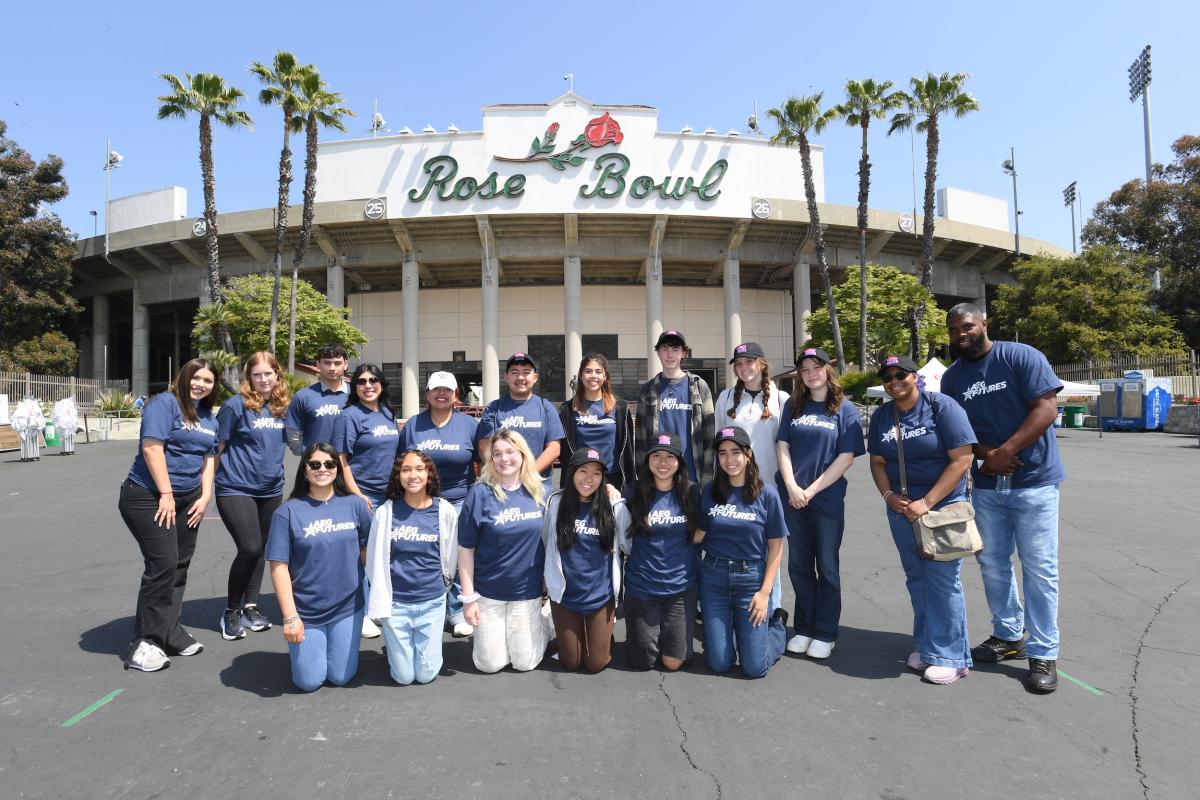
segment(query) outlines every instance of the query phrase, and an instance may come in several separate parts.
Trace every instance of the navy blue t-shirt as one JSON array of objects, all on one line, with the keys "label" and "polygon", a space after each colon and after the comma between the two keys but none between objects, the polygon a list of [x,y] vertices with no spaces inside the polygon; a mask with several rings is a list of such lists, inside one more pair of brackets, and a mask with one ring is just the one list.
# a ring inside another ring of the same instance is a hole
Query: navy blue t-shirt
[{"label": "navy blue t-shirt", "polygon": [[[626,565],[624,585],[628,594],[636,599],[648,600],[676,595],[689,589],[695,582],[699,547],[693,543],[687,527],[686,516],[675,492],[655,490],[648,515],[649,535],[642,534],[636,519],[630,533],[630,552]],[[697,509],[699,502],[699,489],[693,485],[692,490]],[[636,483],[627,490],[627,497],[632,497],[637,488]]]},{"label": "navy blue t-shirt", "polygon": [[416,449],[429,456],[437,468],[440,485],[441,497],[452,503],[465,499],[468,488],[476,481],[472,464],[475,455],[475,435],[478,424],[474,417],[453,410],[449,421],[441,428],[433,423],[430,413],[427,409],[406,422],[401,434],[399,452]]},{"label": "navy blue t-shirt", "polygon": [[[934,486],[949,462],[948,451],[961,446],[976,443],[976,439],[966,415],[960,407],[941,394],[922,391],[914,408],[900,414],[900,423],[904,438],[905,463],[909,497],[914,500],[922,498]],[[868,452],[885,458],[887,473],[892,491],[901,492],[897,451],[894,401],[887,401],[874,412],[868,438]],[[935,508],[966,499],[966,475]],[[938,403],[936,423],[932,406],[934,402]]]},{"label": "navy blue t-shirt", "polygon": [[319,381],[295,393],[290,403],[285,418],[285,427],[301,431],[303,435],[303,446],[306,448],[317,442],[333,443],[334,426],[349,397],[349,387],[347,383],[339,392],[330,390]]},{"label": "navy blue t-shirt", "polygon": [[335,425],[332,444],[339,453],[348,453],[347,458],[355,483],[364,494],[381,495],[386,491],[393,468],[399,442],[399,434],[393,414],[381,406],[378,411],[370,411],[359,405],[350,405],[343,410]]},{"label": "navy blue t-shirt", "polygon": [[560,605],[578,614],[590,614],[607,604],[613,597],[612,572],[612,554],[603,550],[600,545],[599,531],[591,515],[592,503],[581,503],[575,521],[576,544],[572,547],[559,552],[565,580],[565,587]]},{"label": "navy blue t-shirt", "polygon": [[733,560],[766,561],[768,554],[768,540],[786,537],[787,532],[781,500],[775,486],[764,484],[761,492],[752,503],[745,503],[743,488],[731,487],[726,504],[717,504],[712,495],[711,482],[702,493],[700,507],[700,528],[706,532],[701,546],[706,553]]},{"label": "navy blue t-shirt", "polygon": [[390,555],[393,601],[403,603],[422,603],[441,597],[446,591],[441,565],[439,507],[437,499],[425,509],[415,509],[403,499],[392,500],[392,523],[390,535]]},{"label": "navy blue t-shirt", "polygon": [[660,373],[657,377],[658,403],[658,431],[673,433],[679,437],[688,471],[690,480],[694,483],[698,482],[697,468],[692,450],[692,409],[688,374],[685,374],[674,380],[669,379]]},{"label": "navy blue t-shirt", "polygon": [[589,403],[586,413],[581,413],[572,405],[570,412],[573,419],[575,434],[573,445],[576,448],[590,448],[598,451],[605,466],[606,472],[612,473],[616,471],[617,403],[610,412],[605,413],[603,398]]},{"label": "navy blue t-shirt", "polygon": [[[1005,341],[995,341],[982,359],[973,362],[962,356],[944,372],[940,389],[964,409],[980,444],[990,448],[999,447],[1019,428],[1029,414],[1031,401],[1047,392],[1061,390],[1063,385],[1041,352],[1027,345]],[[1024,464],[1013,473],[1013,488],[1029,488],[1060,483],[1065,475],[1052,425],[1018,455]],[[972,465],[975,482],[980,489],[995,489],[995,476],[981,474],[976,463]]]},{"label": "navy blue t-shirt", "polygon": [[[522,435],[535,459],[539,457],[549,443],[561,440],[565,435],[557,410],[547,401],[535,394],[523,402],[516,402],[508,393],[488,405],[481,418],[475,440],[493,437],[497,430],[509,428]],[[543,479],[549,477],[553,471],[551,467],[542,472]]]},{"label": "navy blue t-shirt", "polygon": [[217,496],[242,495],[259,498],[274,497],[282,494],[285,482],[284,459],[286,444],[283,420],[271,414],[269,403],[264,403],[257,413],[246,407],[244,398],[239,394],[227,401],[217,414],[218,442],[224,444],[215,478],[215,487]]},{"label": "navy blue t-shirt", "polygon": [[173,393],[165,392],[154,397],[142,410],[138,450],[128,476],[128,480],[152,491],[157,491],[157,487],[148,469],[143,453],[142,447],[146,439],[162,442],[172,490],[181,494],[191,492],[201,486],[201,474],[205,458],[215,454],[217,442],[217,423],[210,410],[196,408],[198,420],[195,424],[186,423],[177,398]]},{"label": "navy blue t-shirt", "polygon": [[[793,399],[788,400],[782,409],[777,441],[787,442],[792,462],[793,476],[799,487],[808,488],[840,454],[849,453],[857,456],[866,453],[860,414],[853,404],[847,401],[842,402],[835,414],[829,414],[823,402],[809,401],[801,411],[800,416],[793,418]],[[838,481],[819,492],[810,500],[808,508],[824,517],[839,520],[844,519],[844,505],[847,483],[844,474]],[[777,486],[781,499],[788,497],[782,477],[777,476]]]},{"label": "navy blue t-shirt", "polygon": [[366,545],[372,522],[372,515],[365,501],[355,495],[334,495],[325,503],[308,497],[289,499],[274,512],[264,556],[265,560],[288,563],[296,611],[306,624],[322,625],[338,621],[363,609],[365,602],[361,589],[364,573],[360,553]]},{"label": "navy blue t-shirt", "polygon": [[501,601],[531,600],[541,596],[545,558],[545,549],[541,539],[543,507],[535,502],[523,486],[512,492],[507,492],[505,501],[498,500],[490,486],[477,482],[468,492],[459,516],[458,539],[460,546],[474,550],[474,587],[476,592],[489,599]]}]

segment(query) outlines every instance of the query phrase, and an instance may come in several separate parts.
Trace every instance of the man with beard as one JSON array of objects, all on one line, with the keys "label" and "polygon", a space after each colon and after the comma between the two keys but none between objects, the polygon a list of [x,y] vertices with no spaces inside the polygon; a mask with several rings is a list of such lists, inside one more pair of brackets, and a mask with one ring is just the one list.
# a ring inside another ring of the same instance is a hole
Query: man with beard
[{"label": "man with beard", "polygon": [[[1021,343],[989,340],[985,314],[974,304],[960,303],[946,312],[951,348],[959,357],[942,377],[941,391],[964,407],[976,435],[973,501],[985,549],[977,556],[993,624],[993,635],[972,650],[972,658],[978,663],[1029,657],[1029,672],[1024,683],[1031,692],[1050,693],[1057,689],[1058,626],[1058,525],[1059,483],[1066,478],[1051,425],[1057,416],[1056,395],[1063,387],[1042,352]],[[1020,602],[1011,558],[1015,548],[1021,562],[1025,605]]]}]

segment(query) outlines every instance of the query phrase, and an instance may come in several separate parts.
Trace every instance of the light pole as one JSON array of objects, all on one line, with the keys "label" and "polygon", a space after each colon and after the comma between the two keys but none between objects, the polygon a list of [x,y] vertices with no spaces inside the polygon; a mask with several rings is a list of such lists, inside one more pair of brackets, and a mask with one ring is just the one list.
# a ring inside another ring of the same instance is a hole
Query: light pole
[{"label": "light pole", "polygon": [[1063,191],[1064,205],[1070,208],[1071,216],[1072,252],[1077,253],[1076,244],[1075,209],[1075,203],[1077,196],[1076,187],[1078,182],[1072,181]]},{"label": "light pole", "polygon": [[95,210],[90,210],[89,213],[93,218],[93,239],[98,235],[98,212]]},{"label": "light pole", "polygon": [[1135,102],[1140,94],[1143,102],[1144,136],[1146,181],[1146,189],[1149,190],[1152,176],[1152,153],[1150,116],[1148,87],[1151,81],[1151,45],[1146,45],[1141,53],[1128,68],[1129,80],[1130,102]]},{"label": "light pole", "polygon": [[1004,172],[1012,177],[1014,201],[1014,221],[1015,233],[1014,237],[1015,253],[1015,258],[1019,259],[1021,255],[1020,245],[1019,218],[1021,212],[1019,208],[1017,180],[1018,176],[1015,164],[1015,148],[1010,148],[1010,158],[1002,162],[1002,168]]},{"label": "light pole", "polygon": [[106,227],[104,250],[106,261],[109,257],[109,240],[111,228],[110,221],[110,193],[111,173],[113,169],[119,168],[123,158],[119,153],[111,149],[111,140],[106,140],[106,155],[103,169],[105,173],[105,205]]}]

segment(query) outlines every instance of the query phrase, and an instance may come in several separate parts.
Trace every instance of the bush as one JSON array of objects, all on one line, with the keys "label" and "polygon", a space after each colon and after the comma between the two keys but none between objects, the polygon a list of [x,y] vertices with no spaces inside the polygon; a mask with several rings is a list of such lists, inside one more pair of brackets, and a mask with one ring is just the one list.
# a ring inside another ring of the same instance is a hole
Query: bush
[{"label": "bush", "polygon": [[880,385],[881,381],[874,372],[862,371],[846,372],[839,378],[846,396],[861,405],[867,401],[867,389],[873,386]]},{"label": "bush", "polygon": [[0,352],[0,368],[48,375],[69,376],[73,374],[79,358],[78,349],[74,343],[58,331],[51,331],[17,343],[8,352]]},{"label": "bush", "polygon": [[126,393],[111,391],[98,393],[95,406],[97,412],[106,415],[125,417],[135,417],[141,414],[134,408],[135,398],[131,393]]},{"label": "bush", "polygon": [[309,386],[314,382],[312,376],[307,374],[296,374],[284,372],[283,378],[291,396],[295,396],[297,392],[301,391]]}]

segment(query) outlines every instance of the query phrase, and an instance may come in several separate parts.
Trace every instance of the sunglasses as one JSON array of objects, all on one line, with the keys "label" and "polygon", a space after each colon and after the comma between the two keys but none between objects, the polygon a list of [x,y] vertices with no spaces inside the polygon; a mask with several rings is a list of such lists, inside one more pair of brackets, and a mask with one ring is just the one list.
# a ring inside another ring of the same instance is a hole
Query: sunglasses
[{"label": "sunglasses", "polygon": [[307,469],[308,468],[315,471],[322,469],[329,470],[335,470],[337,466],[337,462],[330,460],[311,460],[306,462]]},{"label": "sunglasses", "polygon": [[374,385],[380,383],[380,378],[373,376],[361,377],[355,380],[356,385]]},{"label": "sunglasses", "polygon": [[885,384],[895,381],[901,381],[906,379],[912,373],[905,370],[895,370],[893,371],[881,374],[881,378]]}]

